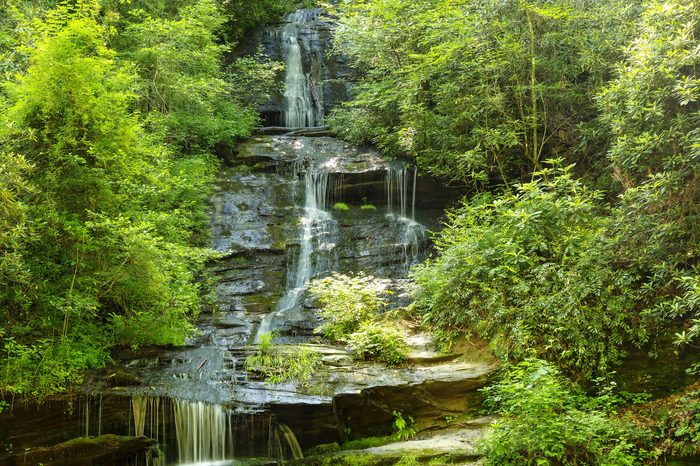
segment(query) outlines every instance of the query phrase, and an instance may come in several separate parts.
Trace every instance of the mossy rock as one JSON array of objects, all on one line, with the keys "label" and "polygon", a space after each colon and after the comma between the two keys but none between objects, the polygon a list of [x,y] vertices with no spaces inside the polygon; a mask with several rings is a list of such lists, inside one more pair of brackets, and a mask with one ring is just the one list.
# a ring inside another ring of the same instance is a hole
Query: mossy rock
[{"label": "mossy rock", "polygon": [[122,370],[116,370],[108,375],[105,380],[107,384],[110,388],[121,387],[139,386],[143,382],[135,375]]},{"label": "mossy rock", "polygon": [[128,464],[135,464],[137,458],[145,458],[147,454],[152,458],[157,457],[156,441],[143,436],[138,437],[110,435],[105,435],[97,437],[81,437],[49,447],[34,448],[6,457],[4,464],[15,466],[32,466],[40,464],[47,466],[106,466]]}]

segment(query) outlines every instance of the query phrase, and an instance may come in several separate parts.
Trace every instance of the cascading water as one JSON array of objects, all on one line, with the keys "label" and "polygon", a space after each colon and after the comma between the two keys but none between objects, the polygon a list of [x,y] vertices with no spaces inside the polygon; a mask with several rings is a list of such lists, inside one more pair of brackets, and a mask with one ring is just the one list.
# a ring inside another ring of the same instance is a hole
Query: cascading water
[{"label": "cascading water", "polygon": [[179,461],[183,463],[194,463],[206,461],[220,461],[226,459],[227,451],[227,445],[231,444],[227,434],[231,430],[226,428],[230,416],[225,409],[220,405],[201,402],[191,402],[183,400],[174,400],[175,429],[178,447]]},{"label": "cascading water", "polygon": [[[294,433],[286,424],[278,423],[277,426],[277,440],[280,450],[286,447],[289,449],[291,458],[296,460],[304,457],[302,450]],[[284,456],[282,452],[277,456]]]},{"label": "cascading water", "polygon": [[[394,161],[386,171],[385,189],[387,196],[387,206],[388,212],[404,218],[408,218],[410,200],[410,220],[415,221],[416,187],[417,177],[417,168],[413,167],[412,171],[408,169],[400,161]],[[409,185],[412,186],[410,198],[409,197]]]},{"label": "cascading water", "polygon": [[329,183],[329,174],[309,166],[304,173],[305,187],[305,198],[304,215],[301,220],[300,247],[294,275],[289,276],[284,294],[277,304],[275,311],[264,317],[259,327],[254,341],[258,343],[262,334],[276,329],[280,322],[298,320],[294,318],[294,313],[301,313],[302,301],[308,282],[317,274],[329,268],[328,254],[333,247],[336,231],[334,218],[326,211]]},{"label": "cascading water", "polygon": [[[387,212],[400,224],[401,232],[399,244],[403,252],[402,262],[405,271],[418,262],[425,252],[425,245],[427,241],[427,235],[426,228],[421,224],[415,221],[416,191],[417,181],[417,168],[408,169],[402,162],[394,161],[386,171],[385,188],[387,199]],[[409,206],[410,208],[410,219],[409,215]]]},{"label": "cascading water", "polygon": [[268,458],[287,459],[298,459],[303,457],[298,441],[292,429],[280,422],[273,415],[266,415],[261,418],[245,413],[237,413],[232,409],[221,404],[162,397],[151,397],[133,396],[131,402],[128,431],[119,433],[147,437],[157,441],[164,454],[161,458],[149,458],[147,466],[177,465],[182,466],[211,466],[215,464],[228,465],[239,464],[232,460],[238,452],[243,457],[267,454]]},{"label": "cascading water", "polygon": [[282,38],[284,50],[286,68],[284,97],[285,107],[285,125],[290,128],[315,126],[314,107],[309,79],[303,68],[301,45],[299,39],[302,25],[310,19],[305,9],[290,14],[285,18],[286,24],[282,31]]}]

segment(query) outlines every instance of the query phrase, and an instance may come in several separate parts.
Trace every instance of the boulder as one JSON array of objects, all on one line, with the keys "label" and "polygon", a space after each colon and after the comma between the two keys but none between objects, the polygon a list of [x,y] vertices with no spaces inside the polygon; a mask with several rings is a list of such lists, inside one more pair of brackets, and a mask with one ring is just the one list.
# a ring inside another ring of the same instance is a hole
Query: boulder
[{"label": "boulder", "polygon": [[8,455],[4,457],[0,456],[0,463],[9,466],[34,466],[40,464],[47,466],[117,466],[125,464],[137,464],[138,459],[142,459],[143,464],[146,464],[146,458],[158,458],[158,453],[154,440],[142,436],[140,437],[109,435],[104,435],[97,437],[80,437],[49,447],[32,448],[21,452]]}]

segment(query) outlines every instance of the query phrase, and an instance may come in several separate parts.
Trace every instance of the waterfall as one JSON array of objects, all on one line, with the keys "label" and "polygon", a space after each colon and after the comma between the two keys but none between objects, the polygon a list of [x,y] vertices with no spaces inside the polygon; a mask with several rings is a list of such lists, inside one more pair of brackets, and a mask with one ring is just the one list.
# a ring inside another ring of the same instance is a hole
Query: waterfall
[{"label": "waterfall", "polygon": [[214,461],[226,459],[226,453],[228,413],[220,405],[201,402],[192,402],[176,399],[174,403],[174,410],[175,426],[179,457],[180,463],[191,463],[214,460]]},{"label": "waterfall", "polygon": [[330,214],[326,211],[329,185],[329,173],[310,167],[304,172],[305,188],[305,200],[304,215],[301,220],[300,239],[300,250],[297,258],[295,274],[288,277],[285,292],[276,306],[275,311],[264,317],[259,327],[254,341],[258,343],[262,334],[274,330],[280,322],[291,320],[294,312],[301,312],[302,301],[307,284],[316,274],[329,268],[329,261],[324,261],[323,255],[334,248],[333,240],[335,233],[335,222]]},{"label": "waterfall", "polygon": [[[302,450],[294,433],[288,425],[281,423],[277,423],[277,433],[279,438],[280,448],[281,450],[283,448],[282,445],[286,445],[290,452],[291,458],[295,460],[304,458]],[[285,457],[285,454],[280,454],[279,457]],[[281,442],[283,438],[284,442]]]},{"label": "waterfall", "polygon": [[131,401],[132,405],[133,416],[134,422],[134,431],[136,436],[143,436],[144,434],[146,421],[147,403],[149,399],[142,397],[133,397]]},{"label": "waterfall", "polygon": [[427,231],[423,225],[415,221],[416,192],[417,182],[417,168],[408,169],[399,161],[393,161],[387,170],[385,178],[385,189],[387,200],[387,212],[399,225],[400,233],[398,245],[402,252],[402,263],[404,270],[408,271],[410,267],[418,262],[425,253],[425,245],[427,241]]},{"label": "waterfall", "polygon": [[[415,221],[415,213],[417,174],[417,170],[415,167],[409,172],[405,166],[400,161],[395,161],[387,168],[385,183],[385,189],[387,196],[387,206],[388,212]],[[412,189],[410,193],[410,217],[408,216],[409,210],[409,181],[412,177]]]},{"label": "waterfall", "polygon": [[398,218],[401,229],[400,241],[399,245],[402,251],[402,265],[404,270],[408,271],[410,267],[420,262],[426,253],[427,235],[427,231],[424,225],[406,218]]},{"label": "waterfall", "polygon": [[158,397],[141,397],[135,396],[131,398],[131,404],[133,419],[134,435],[139,436],[147,436],[156,440],[160,443],[165,442],[166,408],[166,401]]},{"label": "waterfall", "polygon": [[302,10],[290,14],[285,18],[286,24],[282,31],[282,37],[286,68],[284,97],[285,107],[285,126],[290,127],[306,127],[315,125],[314,108],[311,89],[308,76],[304,73],[302,58],[302,50],[299,40],[301,25],[311,19],[306,11]]}]

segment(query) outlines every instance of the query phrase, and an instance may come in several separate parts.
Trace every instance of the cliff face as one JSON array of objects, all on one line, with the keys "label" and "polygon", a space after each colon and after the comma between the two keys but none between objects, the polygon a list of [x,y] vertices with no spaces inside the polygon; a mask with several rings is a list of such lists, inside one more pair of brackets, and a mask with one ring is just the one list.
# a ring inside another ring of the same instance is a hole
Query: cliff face
[{"label": "cliff face", "polygon": [[[286,16],[281,23],[253,31],[241,41],[236,53],[241,55],[252,54],[260,49],[267,58],[284,63],[290,70],[289,49],[290,36],[294,36],[300,49],[301,61],[301,70],[308,83],[308,96],[313,115],[313,121],[301,126],[319,126],[326,114],[337,104],[348,99],[349,92],[355,80],[355,74],[342,55],[334,54],[331,49],[334,23],[321,9],[299,11]],[[288,126],[285,122],[286,109],[285,96],[286,89],[274,94],[270,101],[260,107],[265,126]],[[280,77],[280,81],[285,82],[284,72]]]}]

